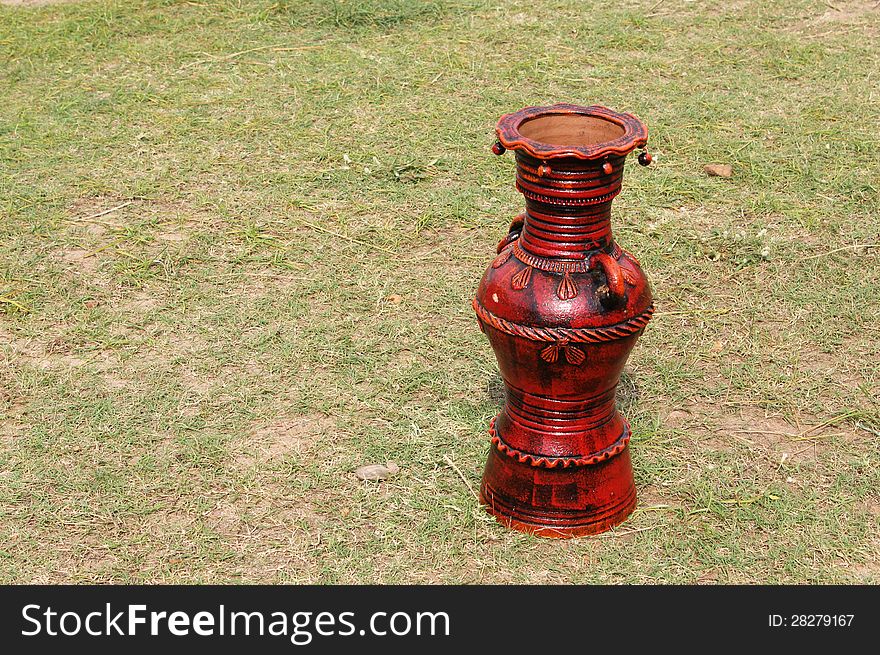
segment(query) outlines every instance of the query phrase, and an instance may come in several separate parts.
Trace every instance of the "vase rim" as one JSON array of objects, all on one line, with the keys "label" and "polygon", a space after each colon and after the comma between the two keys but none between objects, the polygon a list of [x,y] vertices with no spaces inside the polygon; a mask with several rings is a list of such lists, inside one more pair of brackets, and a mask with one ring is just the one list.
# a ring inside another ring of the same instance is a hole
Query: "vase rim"
[{"label": "vase rim", "polygon": [[502,116],[497,123],[496,132],[499,141],[506,149],[520,151],[539,159],[574,158],[585,160],[602,159],[611,156],[625,156],[637,148],[644,147],[647,142],[647,128],[641,120],[631,113],[619,113],[601,105],[583,106],[565,103],[558,103],[553,105],[528,107]]}]

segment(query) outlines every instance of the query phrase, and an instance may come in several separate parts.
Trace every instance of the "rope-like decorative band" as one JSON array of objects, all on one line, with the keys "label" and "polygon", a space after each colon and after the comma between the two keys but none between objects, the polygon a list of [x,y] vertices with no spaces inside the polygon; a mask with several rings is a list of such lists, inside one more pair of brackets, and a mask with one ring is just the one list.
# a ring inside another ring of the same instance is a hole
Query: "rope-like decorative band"
[{"label": "rope-like decorative band", "polygon": [[534,341],[547,342],[594,343],[626,338],[642,330],[648,323],[654,311],[653,304],[640,314],[623,322],[605,328],[594,328],[536,327],[524,325],[505,320],[493,314],[474,299],[473,304],[474,309],[480,321],[491,326],[500,331],[511,335],[518,336]]},{"label": "rope-like decorative band", "polygon": [[599,451],[584,456],[576,457],[567,456],[557,457],[536,455],[515,449],[504,442],[495,429],[497,416],[490,421],[489,430],[490,442],[503,454],[513,458],[522,463],[537,467],[554,469],[587,466],[594,465],[607,460],[621,453],[627,446],[631,438],[631,429],[627,421],[621,417],[624,425],[624,429],[620,437],[611,445]]},{"label": "rope-like decorative band", "polygon": [[621,189],[598,196],[587,198],[570,198],[539,194],[526,189],[517,181],[515,187],[528,199],[545,204],[556,205],[581,206],[607,202],[613,199],[619,193]]},{"label": "rope-like decorative band", "polygon": [[[512,254],[520,261],[525,264],[546,272],[555,273],[585,273],[590,272],[589,257],[583,260],[577,261],[565,261],[541,257],[527,252],[522,247],[519,240],[515,240],[513,245]],[[622,250],[616,243],[612,242],[609,254],[613,259],[618,260],[622,254]],[[599,249],[598,243],[594,249]]]},{"label": "rope-like decorative band", "polygon": [[543,271],[554,273],[586,273],[590,271],[589,263],[589,259],[577,261],[565,261],[545,258],[530,254],[523,249],[517,239],[514,243],[513,250],[513,255],[523,263]]}]

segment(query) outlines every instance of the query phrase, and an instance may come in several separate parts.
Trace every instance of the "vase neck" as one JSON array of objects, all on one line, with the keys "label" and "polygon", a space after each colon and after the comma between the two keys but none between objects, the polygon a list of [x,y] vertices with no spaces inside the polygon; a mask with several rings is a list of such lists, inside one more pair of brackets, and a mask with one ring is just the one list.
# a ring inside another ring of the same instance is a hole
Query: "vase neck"
[{"label": "vase neck", "polygon": [[561,212],[557,209],[548,212],[548,207],[527,201],[525,222],[519,239],[521,247],[528,252],[541,257],[571,259],[582,259],[591,251],[607,248],[613,241],[611,226],[611,207],[609,203],[590,207],[590,213],[583,211],[567,214]]},{"label": "vase neck", "polygon": [[526,198],[526,216],[519,242],[523,249],[539,257],[570,259],[583,259],[589,252],[609,247],[613,240],[611,228],[611,203],[621,188],[624,157],[611,157],[601,160],[583,160],[564,158],[541,161],[517,152],[517,188]]}]

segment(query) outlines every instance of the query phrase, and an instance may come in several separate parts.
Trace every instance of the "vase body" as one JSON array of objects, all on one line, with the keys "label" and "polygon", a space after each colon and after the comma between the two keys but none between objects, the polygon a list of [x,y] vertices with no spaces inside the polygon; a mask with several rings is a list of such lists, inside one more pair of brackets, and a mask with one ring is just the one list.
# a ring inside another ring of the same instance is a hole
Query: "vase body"
[{"label": "vase body", "polygon": [[[615,407],[615,392],[624,364],[653,313],[652,293],[638,261],[614,242],[611,229],[611,202],[621,188],[625,157],[635,148],[645,146],[648,132],[638,118],[599,107],[558,105],[526,109],[503,117],[497,127],[496,155],[512,149],[516,156],[516,186],[525,196],[525,212],[516,218],[481,281],[473,304],[478,320],[496,355],[506,394],[503,410],[489,423],[490,449],[479,494],[488,511],[509,527],[546,537],[568,537],[601,532],[623,521],[635,509],[636,497],[629,451],[630,427]],[[650,156],[643,152],[640,163],[650,163]]]}]

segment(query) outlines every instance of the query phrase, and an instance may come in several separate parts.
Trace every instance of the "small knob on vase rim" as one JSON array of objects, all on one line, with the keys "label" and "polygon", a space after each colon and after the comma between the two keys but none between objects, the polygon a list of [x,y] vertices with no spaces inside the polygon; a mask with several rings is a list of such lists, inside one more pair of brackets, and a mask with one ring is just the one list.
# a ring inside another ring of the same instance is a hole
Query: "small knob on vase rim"
[{"label": "small knob on vase rim", "polygon": [[545,163],[537,167],[537,172],[538,176],[543,177],[548,175],[552,173],[550,166]]},{"label": "small knob on vase rim", "polygon": [[496,141],[492,146],[491,149],[494,154],[498,156],[505,154],[506,149],[501,143],[500,141]]},{"label": "small knob on vase rim", "polygon": [[638,154],[638,161],[642,166],[646,166],[650,165],[653,159],[650,153],[646,150]]},{"label": "small knob on vase rim", "polygon": [[602,166],[602,170],[605,175],[610,175],[613,171],[613,167],[611,163],[609,162],[605,162]]}]

